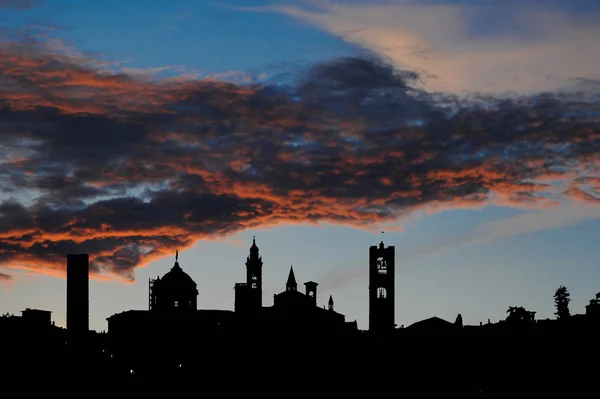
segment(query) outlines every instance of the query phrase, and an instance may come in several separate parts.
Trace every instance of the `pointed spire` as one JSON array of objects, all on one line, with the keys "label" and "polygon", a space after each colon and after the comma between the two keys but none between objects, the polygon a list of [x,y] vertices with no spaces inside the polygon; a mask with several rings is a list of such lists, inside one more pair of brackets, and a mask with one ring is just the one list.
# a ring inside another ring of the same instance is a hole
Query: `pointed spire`
[{"label": "pointed spire", "polygon": [[328,310],[333,311],[334,309],[334,303],[331,293],[329,298],[328,305]]},{"label": "pointed spire", "polygon": [[176,250],[176,252],[175,261],[178,262],[178,250]]},{"label": "pointed spire", "polygon": [[259,249],[258,248],[256,244],[255,237],[254,235],[253,237],[253,242],[251,247],[250,248],[250,253],[253,254],[258,254]]},{"label": "pointed spire", "polygon": [[297,284],[293,270],[293,266],[291,266],[286,285],[287,290],[292,290],[296,291],[297,289]]}]

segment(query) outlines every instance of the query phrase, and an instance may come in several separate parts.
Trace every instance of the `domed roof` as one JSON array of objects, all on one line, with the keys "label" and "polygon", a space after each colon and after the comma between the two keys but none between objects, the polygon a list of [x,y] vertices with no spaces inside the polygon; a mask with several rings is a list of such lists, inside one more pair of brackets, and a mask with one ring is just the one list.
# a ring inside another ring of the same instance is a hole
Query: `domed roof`
[{"label": "domed roof", "polygon": [[172,269],[163,276],[161,280],[161,285],[171,284],[184,285],[191,285],[195,286],[197,285],[191,277],[185,272],[181,268],[177,261]]},{"label": "domed roof", "polygon": [[197,284],[194,281],[187,273],[183,271],[179,264],[177,260],[178,256],[178,252],[176,256],[176,261],[174,265],[169,272],[166,273],[160,280],[160,285],[163,287],[168,286],[176,288],[177,287],[189,287],[191,286],[196,287]]}]

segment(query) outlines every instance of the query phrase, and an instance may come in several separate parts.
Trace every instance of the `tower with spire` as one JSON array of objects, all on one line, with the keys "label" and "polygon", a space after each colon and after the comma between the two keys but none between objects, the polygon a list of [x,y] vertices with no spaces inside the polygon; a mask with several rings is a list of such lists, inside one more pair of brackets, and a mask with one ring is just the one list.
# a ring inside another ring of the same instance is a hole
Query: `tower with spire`
[{"label": "tower with spire", "polygon": [[262,307],[262,258],[259,254],[259,249],[256,243],[255,237],[253,237],[253,241],[245,264],[246,268],[246,283],[237,283],[235,286],[235,311],[244,313],[251,312],[258,312]]},{"label": "tower with spire", "polygon": [[301,334],[305,339],[314,334],[323,334],[336,331],[342,331],[348,326],[345,321],[345,316],[333,310],[333,299],[330,295],[328,303],[321,306],[318,305],[317,290],[318,283],[314,281],[310,281],[304,282],[305,288],[304,292],[298,291],[298,284],[295,273],[294,267],[290,266],[288,275],[284,291],[274,295],[273,302],[273,306],[269,308],[265,308],[266,311],[265,315],[272,320],[277,320],[278,327],[289,328],[295,333]]},{"label": "tower with spire", "polygon": [[253,242],[251,247],[249,256],[247,257],[246,264],[247,279],[249,307],[254,310],[260,309],[262,306],[262,264],[263,266],[262,258],[259,254],[259,248],[257,247],[255,237],[253,237]]},{"label": "tower with spire", "polygon": [[378,246],[371,246],[369,250],[369,331],[376,334],[392,332],[395,328],[395,246],[385,246],[382,240]]},{"label": "tower with spire", "polygon": [[[235,297],[234,310],[236,318],[243,325],[250,326],[250,331],[267,333],[289,328],[296,333],[300,331],[341,331],[349,326],[345,321],[345,316],[335,311],[333,307],[333,299],[330,295],[328,305],[318,306],[317,293],[318,282],[310,281],[305,282],[305,292],[300,292],[293,265],[290,266],[284,291],[273,295],[273,306],[263,306],[262,297],[262,270],[263,262],[254,236],[246,262],[246,282],[235,284]],[[356,322],[350,326],[356,330]]]}]

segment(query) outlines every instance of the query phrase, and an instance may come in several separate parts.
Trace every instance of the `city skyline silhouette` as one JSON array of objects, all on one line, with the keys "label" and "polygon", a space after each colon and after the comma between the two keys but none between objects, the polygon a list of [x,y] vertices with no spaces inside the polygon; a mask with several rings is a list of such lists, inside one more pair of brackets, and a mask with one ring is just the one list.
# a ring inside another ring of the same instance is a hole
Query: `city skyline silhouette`
[{"label": "city skyline silhouette", "polygon": [[[131,322],[137,323],[136,315],[155,312],[194,313],[199,311],[231,313],[253,318],[266,309],[277,307],[278,295],[280,304],[286,303],[284,312],[294,314],[298,305],[307,306],[318,311],[322,308],[339,319],[344,330],[355,331],[368,331],[376,335],[384,335],[399,330],[437,329],[443,335],[449,326],[470,326],[463,322],[462,314],[458,313],[454,323],[435,316],[422,319],[406,327],[395,323],[395,246],[386,246],[383,242],[369,247],[368,267],[369,281],[368,291],[369,325],[361,328],[356,321],[346,321],[344,315],[336,312],[332,293],[322,299],[317,295],[319,282],[304,281],[305,293],[300,292],[292,264],[284,288],[279,294],[273,294],[273,304],[264,304],[262,288],[263,272],[263,260],[254,235],[245,264],[246,282],[234,284],[233,310],[225,309],[204,309],[197,302],[198,291],[196,282],[184,271],[179,262],[179,250],[175,250],[175,262],[169,271],[148,281],[148,309],[125,309],[108,317],[110,328],[110,319],[120,322],[128,319],[128,314],[134,317]],[[66,259],[66,315],[71,314],[71,327],[67,319],[65,328],[67,332],[74,331],[76,335],[87,335],[88,331],[105,334],[107,330],[95,331],[90,327],[89,294],[90,259],[89,254],[67,254]],[[576,311],[571,315],[571,294],[567,286],[559,285],[554,292],[554,318],[536,319],[536,311],[520,306],[508,306],[506,318],[494,324],[511,323],[537,324],[563,320],[579,320],[600,318],[600,291],[590,298],[583,314]],[[37,324],[57,326],[51,316],[52,310],[27,308],[21,312],[23,320],[35,320]],[[5,311],[3,318],[14,318],[16,314]],[[486,327],[493,323],[488,317]],[[122,332],[128,327],[118,327]],[[559,292],[562,299],[556,299]],[[479,322],[479,327],[483,326],[484,322]]]},{"label": "city skyline silhouette", "polygon": [[554,382],[572,396],[585,371],[564,370],[580,353],[592,360],[600,278],[600,53],[600,3],[587,0],[473,1],[457,0],[313,0],[146,1],[0,0],[0,305],[2,342],[9,352],[11,375],[96,383],[93,377],[147,387],[142,381],[192,381],[198,374],[225,393],[245,386],[247,397],[265,373],[309,390],[323,380],[335,389],[335,369],[350,393],[357,394],[360,381],[370,394],[388,385],[399,394],[441,394],[515,396],[502,380],[529,379],[528,396],[544,396]]},{"label": "city skyline silhouette", "polygon": [[[235,279],[239,261],[252,234],[264,239],[272,280],[265,280],[264,293],[275,294],[291,263],[339,300],[340,311],[366,326],[367,300],[357,295],[369,281],[363,266],[362,246],[383,230],[396,247],[399,261],[395,314],[399,324],[410,325],[429,313],[450,321],[461,308],[466,323],[503,319],[507,289],[515,302],[536,310],[538,318],[552,317],[553,307],[542,299],[560,283],[572,288],[573,306],[582,309],[597,291],[598,267],[598,108],[595,68],[598,40],[569,41],[565,38],[593,36],[596,27],[587,20],[600,10],[592,4],[548,2],[533,11],[523,4],[483,5],[476,8],[459,0],[445,0],[447,7],[429,5],[428,0],[344,5],[344,1],[309,7],[301,0],[284,9],[260,0],[219,5],[181,0],[140,10],[134,3],[110,6],[67,5],[51,0],[35,2],[9,1],[0,5],[1,104],[2,151],[7,154],[0,168],[0,294],[6,310],[15,314],[27,307],[50,307],[59,325],[66,320],[63,304],[64,253],[88,253],[92,258],[91,300],[93,329],[106,329],[105,319],[127,303],[130,308],[145,308],[146,280],[162,273],[175,250],[186,251],[190,273],[199,286],[199,302],[213,308],[233,308],[225,286]],[[558,26],[550,21],[561,21],[564,42],[553,36]],[[545,19],[537,22],[535,10],[545,9]],[[470,34],[461,37],[452,27],[461,26]],[[460,52],[466,65],[448,54]],[[514,26],[531,26],[529,34]]]},{"label": "city skyline silhouette", "polygon": [[[110,317],[108,332],[88,331],[89,254],[70,254],[66,256],[67,269],[66,300],[68,318],[66,330],[56,326],[49,311],[27,308],[18,316],[6,314],[0,317],[0,334],[13,345],[4,352],[3,372],[15,381],[37,375],[51,380],[58,377],[52,369],[86,378],[93,374],[116,381],[125,389],[151,389],[152,381],[161,378],[176,382],[180,389],[194,385],[199,372],[214,379],[207,387],[226,379],[243,379],[252,385],[260,378],[257,370],[231,369],[233,359],[246,368],[248,361],[261,361],[272,376],[282,372],[275,364],[290,355],[280,351],[285,347],[305,354],[307,362],[285,369],[301,376],[306,365],[312,364],[311,375],[317,371],[325,377],[319,384],[331,390],[334,386],[326,376],[332,367],[349,375],[372,376],[377,382],[368,389],[388,390],[394,371],[421,378],[402,383],[404,392],[425,392],[422,383],[435,382],[425,390],[430,394],[451,393],[487,397],[516,391],[546,393],[547,387],[520,387],[518,381],[500,382],[507,371],[516,372],[528,364],[541,369],[549,353],[543,351],[544,345],[531,343],[554,340],[560,352],[565,349],[558,340],[577,338],[584,340],[578,346],[588,347],[588,355],[595,353],[586,341],[594,339],[600,330],[600,291],[590,300],[583,315],[569,309],[570,293],[566,286],[558,286],[553,295],[557,319],[536,320],[535,312],[520,306],[509,306],[505,320],[476,326],[465,325],[460,314],[451,322],[435,317],[426,318],[409,326],[395,326],[393,315],[395,283],[395,248],[381,243],[369,247],[369,325],[367,330],[359,329],[357,323],[345,320],[345,316],[335,311],[335,302],[330,294],[326,306],[319,307],[317,281],[304,282],[305,292],[301,292],[292,265],[282,291],[274,296],[272,306],[261,302],[262,258],[254,237],[245,266],[246,282],[235,284],[235,311],[199,308],[196,299],[198,292],[196,284],[180,265],[178,250],[172,268],[163,275],[148,281],[148,310],[125,310]],[[455,356],[471,357],[480,352],[485,339],[493,339],[493,346],[483,346],[489,352],[482,359],[487,371],[468,366],[459,385],[449,386],[457,373],[446,369]],[[435,338],[444,341],[429,344],[425,352],[406,352],[414,338]],[[563,385],[553,388],[553,392],[579,392],[586,384],[576,387],[571,386],[574,377],[563,373]],[[400,355],[406,363],[387,369],[371,368],[370,363],[378,363]],[[318,352],[327,359],[326,366],[314,364],[314,357]],[[552,358],[562,362],[572,358],[568,351]],[[461,347],[448,346],[447,338],[460,339]],[[428,374],[418,376],[421,367],[428,367]],[[292,381],[284,370],[280,381]],[[502,363],[510,369],[498,368]],[[431,368],[433,359],[438,368]],[[529,362],[519,366],[515,362]]]}]

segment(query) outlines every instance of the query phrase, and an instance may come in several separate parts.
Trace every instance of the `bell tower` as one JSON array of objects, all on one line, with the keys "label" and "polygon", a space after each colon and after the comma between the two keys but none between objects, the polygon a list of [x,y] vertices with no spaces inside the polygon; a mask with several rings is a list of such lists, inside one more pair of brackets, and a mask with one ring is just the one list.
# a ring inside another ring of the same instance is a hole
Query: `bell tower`
[{"label": "bell tower", "polygon": [[253,243],[250,249],[250,254],[247,258],[246,264],[247,280],[247,288],[248,292],[247,296],[248,306],[249,310],[256,310],[262,308],[262,264],[263,266],[262,258],[259,254],[259,249],[256,244],[254,236],[253,239]]},{"label": "bell tower", "polygon": [[306,296],[310,298],[316,307],[317,304],[317,289],[318,283],[317,283],[313,281],[308,281],[310,282],[305,282]]},{"label": "bell tower", "polygon": [[369,331],[376,333],[385,333],[392,332],[395,328],[395,247],[391,246],[385,247],[383,241],[377,246],[371,246],[369,250]]}]

